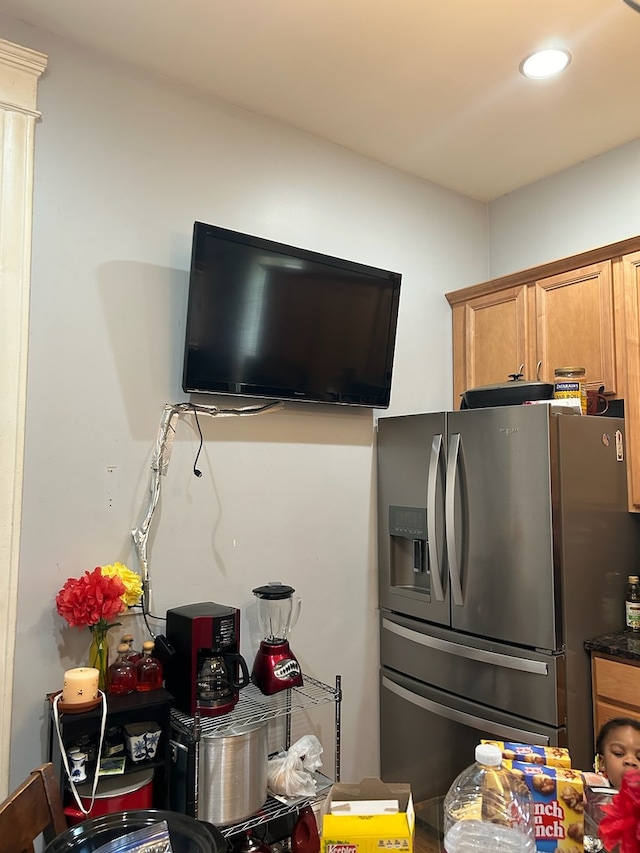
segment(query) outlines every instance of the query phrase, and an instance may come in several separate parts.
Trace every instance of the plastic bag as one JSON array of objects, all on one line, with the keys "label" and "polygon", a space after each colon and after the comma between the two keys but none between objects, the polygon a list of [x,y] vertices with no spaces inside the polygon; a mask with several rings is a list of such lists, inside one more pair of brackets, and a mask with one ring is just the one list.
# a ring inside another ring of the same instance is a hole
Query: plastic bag
[{"label": "plastic bag", "polygon": [[305,735],[284,752],[268,760],[268,787],[272,793],[290,797],[311,797],[316,795],[316,781],[312,773],[323,765],[320,759],[323,750],[322,746],[318,738],[312,735]]},{"label": "plastic bag", "polygon": [[96,853],[172,853],[171,840],[167,821],[163,820],[115,838],[96,849]]}]

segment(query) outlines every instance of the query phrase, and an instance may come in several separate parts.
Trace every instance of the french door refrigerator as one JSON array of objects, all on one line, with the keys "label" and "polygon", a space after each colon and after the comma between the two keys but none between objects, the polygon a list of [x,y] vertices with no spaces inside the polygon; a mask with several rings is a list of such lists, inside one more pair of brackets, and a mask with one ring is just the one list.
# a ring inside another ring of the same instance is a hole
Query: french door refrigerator
[{"label": "french door refrigerator", "polygon": [[626,575],[638,572],[640,550],[638,519],[627,511],[623,419],[551,413],[549,405],[525,405],[379,418],[377,430],[377,476],[379,515],[380,694],[381,776],[386,781],[410,782],[418,812],[438,820],[436,804],[458,773],[473,761],[474,746],[482,737],[570,747],[574,768],[590,769],[594,760],[589,656],[582,646],[585,639],[623,628]]}]

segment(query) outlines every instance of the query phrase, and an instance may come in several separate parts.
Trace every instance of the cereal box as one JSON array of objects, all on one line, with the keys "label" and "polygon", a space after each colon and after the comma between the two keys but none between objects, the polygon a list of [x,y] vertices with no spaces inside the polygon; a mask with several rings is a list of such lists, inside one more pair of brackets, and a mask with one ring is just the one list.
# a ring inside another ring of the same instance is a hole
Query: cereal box
[{"label": "cereal box", "polygon": [[505,760],[503,765],[522,778],[533,795],[536,846],[538,853],[583,853],[584,815],[583,781],[581,772],[575,769],[535,765],[524,762]]},{"label": "cereal box", "polygon": [[490,740],[483,740],[482,742],[494,745],[501,749],[504,759],[513,760],[535,764],[550,766],[571,768],[571,761],[568,749],[562,747],[540,746],[521,743]]}]

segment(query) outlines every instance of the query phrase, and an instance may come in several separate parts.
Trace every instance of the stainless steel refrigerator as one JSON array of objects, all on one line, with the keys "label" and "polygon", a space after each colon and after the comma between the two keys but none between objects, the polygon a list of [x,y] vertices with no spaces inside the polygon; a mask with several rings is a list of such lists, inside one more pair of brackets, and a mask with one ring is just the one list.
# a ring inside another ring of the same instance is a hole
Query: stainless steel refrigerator
[{"label": "stainless steel refrigerator", "polygon": [[379,512],[380,697],[381,773],[383,780],[409,782],[424,814],[444,794],[457,774],[473,761],[474,746],[482,737],[570,747],[574,767],[590,769],[594,758],[589,656],[583,647],[584,639],[623,628],[626,578],[640,567],[640,531],[637,518],[627,510],[623,419],[551,413],[548,405],[522,405],[378,419],[377,474]]}]

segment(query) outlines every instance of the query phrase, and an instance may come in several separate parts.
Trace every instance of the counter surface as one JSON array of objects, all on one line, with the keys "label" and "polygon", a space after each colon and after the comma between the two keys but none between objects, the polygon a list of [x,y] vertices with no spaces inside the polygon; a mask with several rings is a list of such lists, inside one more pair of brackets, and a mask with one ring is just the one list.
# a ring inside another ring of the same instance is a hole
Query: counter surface
[{"label": "counter surface", "polygon": [[584,647],[587,651],[600,653],[636,662],[640,662],[640,633],[625,631],[621,632],[605,634],[595,638],[589,639],[584,642]]}]

